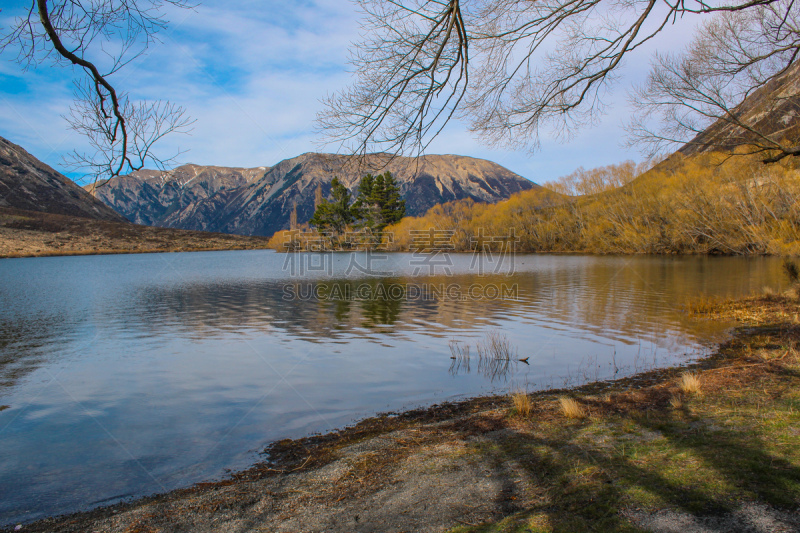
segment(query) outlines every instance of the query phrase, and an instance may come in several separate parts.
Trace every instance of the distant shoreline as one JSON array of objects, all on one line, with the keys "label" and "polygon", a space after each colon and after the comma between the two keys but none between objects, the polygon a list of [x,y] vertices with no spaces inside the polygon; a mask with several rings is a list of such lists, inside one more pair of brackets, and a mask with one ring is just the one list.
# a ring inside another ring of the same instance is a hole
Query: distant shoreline
[{"label": "distant shoreline", "polygon": [[0,258],[9,258],[150,253],[267,249],[268,238],[145,226],[128,223],[103,221],[94,219],[21,210],[9,208],[0,208]]},{"label": "distant shoreline", "polygon": [[[138,225],[131,223],[108,222],[93,219],[0,207],[0,258],[15,258],[152,253],[166,253],[204,251],[229,251],[269,249],[279,253],[289,253],[284,249],[275,249],[274,237],[248,236]],[[694,256],[723,257],[729,256],[752,257],[780,257],[780,255],[762,253],[742,254],[707,253],[687,251],[682,253],[624,252],[606,252],[573,250],[516,251],[517,254],[616,256],[658,256],[669,257]],[[413,253],[407,250],[380,250],[380,254]],[[468,250],[447,250],[451,254],[473,254]],[[356,250],[331,250],[324,253],[349,253]]]},{"label": "distant shoreline", "polygon": [[12,254],[0,255],[0,259],[19,259],[28,258],[61,257],[96,256],[105,255],[129,255],[142,254],[175,253],[210,252],[217,251],[237,251],[260,250],[269,250],[269,248],[244,247],[238,248],[229,247],[227,248],[200,248],[163,250],[159,249],[139,250],[134,249],[122,250],[86,250],[64,251],[47,251],[39,253],[23,254]]},{"label": "distant shoreline", "polygon": [[[50,250],[40,252],[0,254],[0,259],[8,259],[48,257],[92,256],[101,255],[121,255],[167,253],[178,253],[224,251],[268,250],[283,254],[292,252],[280,251],[265,245],[261,246],[224,247],[159,249],[108,249],[86,250],[70,250],[66,251]],[[675,258],[684,257],[730,257],[753,258],[780,257],[794,257],[769,254],[751,254],[747,255],[735,254],[691,252],[652,253],[648,252],[606,253],[583,251],[539,251],[527,252],[516,252],[517,255],[587,256],[606,257],[671,257]],[[332,250],[323,252],[299,252],[302,253],[348,253],[363,252],[363,250]],[[410,254],[414,252],[403,250],[379,251],[379,253],[392,255],[399,254]],[[448,251],[449,255],[470,255],[475,253],[471,251]]]}]

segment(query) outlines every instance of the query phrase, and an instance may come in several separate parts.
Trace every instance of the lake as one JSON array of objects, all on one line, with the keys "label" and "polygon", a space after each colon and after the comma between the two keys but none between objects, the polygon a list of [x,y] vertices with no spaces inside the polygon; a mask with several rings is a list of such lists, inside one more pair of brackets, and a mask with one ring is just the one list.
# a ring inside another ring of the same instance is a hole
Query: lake
[{"label": "lake", "polygon": [[[552,388],[627,375],[649,368],[684,364],[707,353],[726,335],[726,325],[690,320],[681,309],[688,297],[735,296],[784,286],[780,260],[772,258],[518,255],[505,262],[485,264],[469,254],[455,254],[430,261],[411,254],[281,254],[270,251],[216,252],[10,259],[0,259],[0,480],[0,524],[16,523],[191,485],[254,464],[269,441],[330,431],[371,415],[491,393]],[[488,335],[500,336],[512,349],[515,357],[499,363],[477,357]],[[451,359],[452,349],[464,353],[469,346],[471,357]]]}]

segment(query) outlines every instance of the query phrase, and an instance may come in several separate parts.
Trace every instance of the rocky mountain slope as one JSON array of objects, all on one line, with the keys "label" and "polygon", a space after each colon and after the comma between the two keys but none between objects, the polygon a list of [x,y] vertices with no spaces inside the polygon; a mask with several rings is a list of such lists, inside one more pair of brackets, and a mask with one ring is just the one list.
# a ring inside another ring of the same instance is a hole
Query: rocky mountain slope
[{"label": "rocky mountain slope", "polygon": [[22,148],[0,137],[0,207],[11,208],[119,222],[125,222],[124,217],[94,198],[88,193],[69,179],[37,159]]},{"label": "rocky mountain slope", "polygon": [[733,110],[742,122],[752,128],[752,133],[728,121],[718,120],[677,151],[685,156],[714,151],[730,151],[741,145],[758,142],[756,132],[778,141],[786,140],[797,141],[800,137],[800,60],[792,65],[781,75],[774,78],[754,92]]},{"label": "rocky mountain slope", "polygon": [[296,205],[299,223],[308,222],[314,211],[316,191],[320,188],[324,197],[329,194],[331,180],[337,176],[351,191],[355,190],[361,178],[370,168],[390,171],[400,183],[401,193],[407,204],[407,215],[421,215],[434,205],[458,199],[470,198],[476,201],[493,203],[507,198],[514,193],[539,186],[492,162],[468,157],[451,155],[431,155],[416,159],[396,157],[387,162],[377,155],[369,157],[358,166],[344,156],[308,153],[281,162],[272,167],[243,168],[185,165],[168,172],[140,171],[114,179],[97,187],[96,197],[133,222],[157,226],[248,235],[268,235],[289,227],[290,215]]}]

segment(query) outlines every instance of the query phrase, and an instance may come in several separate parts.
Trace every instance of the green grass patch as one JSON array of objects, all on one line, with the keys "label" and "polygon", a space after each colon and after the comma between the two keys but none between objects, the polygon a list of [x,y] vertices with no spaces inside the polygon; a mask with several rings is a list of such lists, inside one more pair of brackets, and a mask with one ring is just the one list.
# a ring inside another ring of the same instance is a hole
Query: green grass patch
[{"label": "green grass patch", "polygon": [[451,531],[460,533],[497,532],[638,531],[624,512],[630,509],[649,511],[668,509],[704,516],[720,516],[735,511],[744,502],[758,502],[793,512],[800,501],[800,368],[796,356],[800,335],[795,325],[788,325],[782,332],[733,341],[717,367],[700,370],[703,386],[700,394],[683,394],[676,379],[669,393],[682,396],[679,402],[652,404],[643,401],[641,408],[594,410],[585,420],[568,420],[554,408],[554,414],[518,424],[518,437],[495,445],[473,445],[473,453],[482,455],[484,463],[521,465],[528,492],[514,513],[494,523],[459,526]]}]

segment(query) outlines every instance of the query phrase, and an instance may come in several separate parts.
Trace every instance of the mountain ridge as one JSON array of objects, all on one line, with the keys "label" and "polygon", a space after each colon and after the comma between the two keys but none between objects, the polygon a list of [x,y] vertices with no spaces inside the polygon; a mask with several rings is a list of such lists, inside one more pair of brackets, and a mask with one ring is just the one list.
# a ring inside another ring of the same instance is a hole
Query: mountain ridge
[{"label": "mountain ridge", "polygon": [[398,181],[409,215],[422,215],[433,205],[470,197],[474,201],[492,203],[508,198],[514,193],[540,187],[525,178],[491,161],[458,155],[429,155],[418,158],[391,157],[384,154],[373,154],[356,164],[346,156],[308,152],[272,165],[248,168],[189,164],[164,172],[146,170],[111,179],[96,188],[88,187],[102,201],[133,222],[148,225],[246,235],[268,235],[289,227],[291,213],[296,207],[299,223],[307,222],[313,214],[318,187],[325,198],[329,193],[331,180],[336,177],[354,193],[362,177],[372,169],[376,172],[390,171]]},{"label": "mountain ridge", "polygon": [[68,178],[36,158],[20,146],[0,136],[0,207],[110,221],[123,222],[125,218],[95,198]]},{"label": "mountain ridge", "polygon": [[675,152],[687,156],[716,151],[733,151],[740,146],[758,142],[759,134],[773,137],[777,140],[790,139],[796,142],[800,137],[800,70],[800,61],[797,61],[749,95],[731,111],[743,123],[748,125],[753,131],[748,131],[727,120],[718,119],[688,142]]}]

